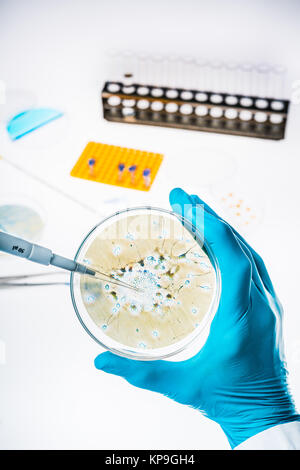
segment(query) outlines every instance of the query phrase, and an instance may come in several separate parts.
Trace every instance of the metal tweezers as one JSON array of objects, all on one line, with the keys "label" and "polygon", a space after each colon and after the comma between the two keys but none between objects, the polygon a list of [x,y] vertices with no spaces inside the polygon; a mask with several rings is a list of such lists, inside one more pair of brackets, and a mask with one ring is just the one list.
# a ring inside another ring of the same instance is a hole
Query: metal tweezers
[{"label": "metal tweezers", "polygon": [[[29,274],[10,276],[0,276],[0,289],[12,287],[40,286],[61,285],[70,285],[69,279],[65,281],[49,281],[33,282],[29,280],[32,278],[36,278],[62,274],[66,277],[66,273],[62,271],[52,271],[54,272]],[[30,282],[26,282],[27,279]]]}]

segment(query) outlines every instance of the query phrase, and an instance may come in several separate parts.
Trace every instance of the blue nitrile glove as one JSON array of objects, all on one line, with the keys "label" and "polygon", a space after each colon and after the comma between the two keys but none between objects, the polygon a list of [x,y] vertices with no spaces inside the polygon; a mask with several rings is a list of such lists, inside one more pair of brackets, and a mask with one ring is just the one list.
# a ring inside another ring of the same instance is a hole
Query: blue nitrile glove
[{"label": "blue nitrile glove", "polygon": [[287,386],[285,366],[283,360],[281,336],[281,322],[282,310],[263,262],[259,256],[232,227],[215,214],[207,205],[196,196],[190,196],[180,189],[174,189],[169,196],[173,210],[184,215],[197,224],[199,230],[203,232],[203,219],[205,240],[210,244],[218,260],[221,274],[222,288],[219,308],[212,322],[208,338],[204,346],[194,357],[182,362],[158,361],[142,362],[119,357],[109,352],[101,353],[95,360],[96,367],[106,372],[122,376],[132,385],[161,393],[180,403],[191,406],[201,411],[209,418],[220,424],[232,447],[267,428],[283,423],[300,420],[300,416],[296,412]]}]

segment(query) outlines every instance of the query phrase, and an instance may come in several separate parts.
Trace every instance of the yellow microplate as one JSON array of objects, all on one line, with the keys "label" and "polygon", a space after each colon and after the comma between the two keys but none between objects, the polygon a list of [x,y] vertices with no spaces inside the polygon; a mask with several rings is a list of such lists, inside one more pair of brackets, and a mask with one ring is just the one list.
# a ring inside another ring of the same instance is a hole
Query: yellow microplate
[{"label": "yellow microplate", "polygon": [[[71,171],[71,176],[101,183],[122,187],[144,191],[149,191],[155,178],[163,159],[162,154],[122,147],[100,143],[93,142],[89,142]],[[150,169],[150,178],[146,182],[143,174],[145,169]],[[120,164],[126,165],[124,170],[121,175],[118,168]],[[136,169],[133,176],[128,169],[136,165]],[[90,160],[94,160],[92,167],[88,164]]]}]

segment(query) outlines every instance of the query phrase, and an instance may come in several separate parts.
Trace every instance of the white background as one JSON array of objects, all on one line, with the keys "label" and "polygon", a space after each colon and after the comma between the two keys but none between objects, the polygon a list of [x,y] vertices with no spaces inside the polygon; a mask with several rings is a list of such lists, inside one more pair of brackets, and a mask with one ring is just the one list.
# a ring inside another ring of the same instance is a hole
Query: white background
[{"label": "white background", "polygon": [[[99,94],[105,76],[104,53],[111,48],[197,55],[228,60],[281,63],[287,66],[295,80],[300,78],[297,47],[300,43],[299,16],[300,9],[297,1],[151,1],[66,1],[28,1],[1,0],[0,5],[0,79],[6,84],[9,107],[1,107],[0,153],[5,159],[0,162],[0,197],[10,194],[22,194],[38,202],[45,212],[47,223],[41,242],[61,254],[73,257],[83,236],[104,214],[114,212],[119,205],[141,205],[145,203],[167,207],[170,188],[180,185],[189,192],[197,192],[216,207],[216,193],[221,187],[240,192],[254,205],[260,220],[245,232],[250,243],[262,254],[285,309],[284,333],[291,388],[296,401],[300,405],[299,273],[300,253],[298,246],[300,235],[299,208],[299,105],[292,105],[285,140],[277,142],[168,129],[107,123],[101,117]],[[139,449],[206,449],[229,448],[226,438],[216,424],[203,417],[199,413],[156,394],[134,388],[121,379],[97,371],[92,362],[101,349],[84,331],[75,316],[67,286],[29,288],[0,291],[0,343],[2,352],[0,364],[0,447],[4,449],[52,448]],[[158,151],[165,154],[164,163],[150,192],[145,194],[73,179],[68,174],[88,140]],[[13,143],[8,138],[4,125],[9,112],[34,105],[56,107],[65,113],[63,118]],[[0,256],[0,274],[37,271],[42,269],[19,260]],[[14,168],[11,163],[49,183],[52,188]],[[85,209],[67,196],[83,202],[92,209]]]}]

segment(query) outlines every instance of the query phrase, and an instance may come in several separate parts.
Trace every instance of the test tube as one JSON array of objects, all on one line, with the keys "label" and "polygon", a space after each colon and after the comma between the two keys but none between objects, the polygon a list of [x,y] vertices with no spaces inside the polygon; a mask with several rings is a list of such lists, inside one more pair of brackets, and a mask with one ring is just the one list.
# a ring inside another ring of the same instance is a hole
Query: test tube
[{"label": "test tube", "polygon": [[170,54],[168,58],[167,63],[167,86],[171,88],[174,87],[178,86],[178,65],[179,59],[177,55]]},{"label": "test tube", "polygon": [[271,69],[272,91],[272,97],[279,99],[287,98],[286,97],[286,72],[287,72],[285,67],[281,65],[274,65]]},{"label": "test tube", "polygon": [[133,74],[131,73],[125,73],[123,77],[123,82],[125,87],[131,87],[133,84]]},{"label": "test tube", "polygon": [[88,160],[89,171],[89,175],[92,176],[94,176],[94,168],[96,161],[94,158],[92,158]]},{"label": "test tube", "polygon": [[134,184],[135,180],[135,175],[137,166],[135,165],[131,165],[133,166],[130,166],[128,170],[129,170],[131,177],[131,184]]},{"label": "test tube", "polygon": [[194,83],[195,61],[194,61],[193,57],[187,56],[183,58],[183,62],[182,67],[183,65],[182,83],[180,86],[184,88],[193,88],[194,84]]},{"label": "test tube", "polygon": [[151,58],[152,78],[152,82],[153,84],[161,86],[163,78],[162,79],[163,67],[163,57],[160,55],[155,55]]},{"label": "test tube", "polygon": [[166,116],[166,120],[169,122],[173,122],[176,120],[176,116],[175,114],[178,110],[178,104],[175,102],[170,102],[165,105]]},{"label": "test tube", "polygon": [[238,92],[237,87],[237,78],[238,64],[235,62],[229,62],[225,64],[226,72],[226,92],[234,95]]},{"label": "test tube", "polygon": [[124,77],[128,78],[128,80],[132,79],[133,73],[135,72],[134,67],[134,59],[135,61],[134,55],[132,51],[124,51],[122,55],[122,70]]},{"label": "test tube", "polygon": [[109,83],[107,87],[108,92],[113,93],[118,93],[116,92],[120,91],[120,85],[116,83]]},{"label": "test tube", "polygon": [[257,65],[255,69],[256,73],[256,84],[257,88],[256,95],[260,97],[265,97],[269,95],[268,89],[269,85],[269,77],[271,69],[268,64],[262,63]]},{"label": "test tube", "polygon": [[146,187],[149,187],[151,182],[151,178],[150,173],[151,175],[151,170],[149,168],[145,168],[147,169],[144,169],[143,173],[144,183]]},{"label": "test tube", "polygon": [[211,80],[211,90],[214,92],[218,92],[223,91],[223,83],[222,76],[223,68],[223,64],[221,61],[217,60],[213,60],[210,64]]},{"label": "test tube", "polygon": [[114,49],[110,49],[112,50],[109,50],[106,56],[106,71],[105,69],[106,78],[110,80],[114,80],[118,81],[119,80],[121,75],[120,70],[120,59],[121,55],[120,52]]},{"label": "test tube", "polygon": [[118,166],[118,181],[121,181],[123,178],[124,171],[125,169],[125,165],[122,163],[121,162]]},{"label": "test tube", "polygon": [[199,90],[207,90],[209,87],[207,81],[208,83],[208,73],[209,65],[206,59],[201,58],[197,58],[196,61],[196,73],[197,79],[196,77],[197,82],[196,83],[195,88]]},{"label": "test tube", "polygon": [[149,59],[148,55],[144,52],[140,52],[138,55],[138,63],[137,82],[140,83],[149,83]]},{"label": "test tube", "polygon": [[253,93],[253,65],[249,63],[242,63],[240,66],[240,71],[241,71],[240,75],[241,81],[240,86],[241,84],[241,94],[251,96]]},{"label": "test tube", "polygon": [[145,96],[149,94],[150,93],[150,89],[146,86],[139,86],[137,89],[137,94],[141,96]]}]

